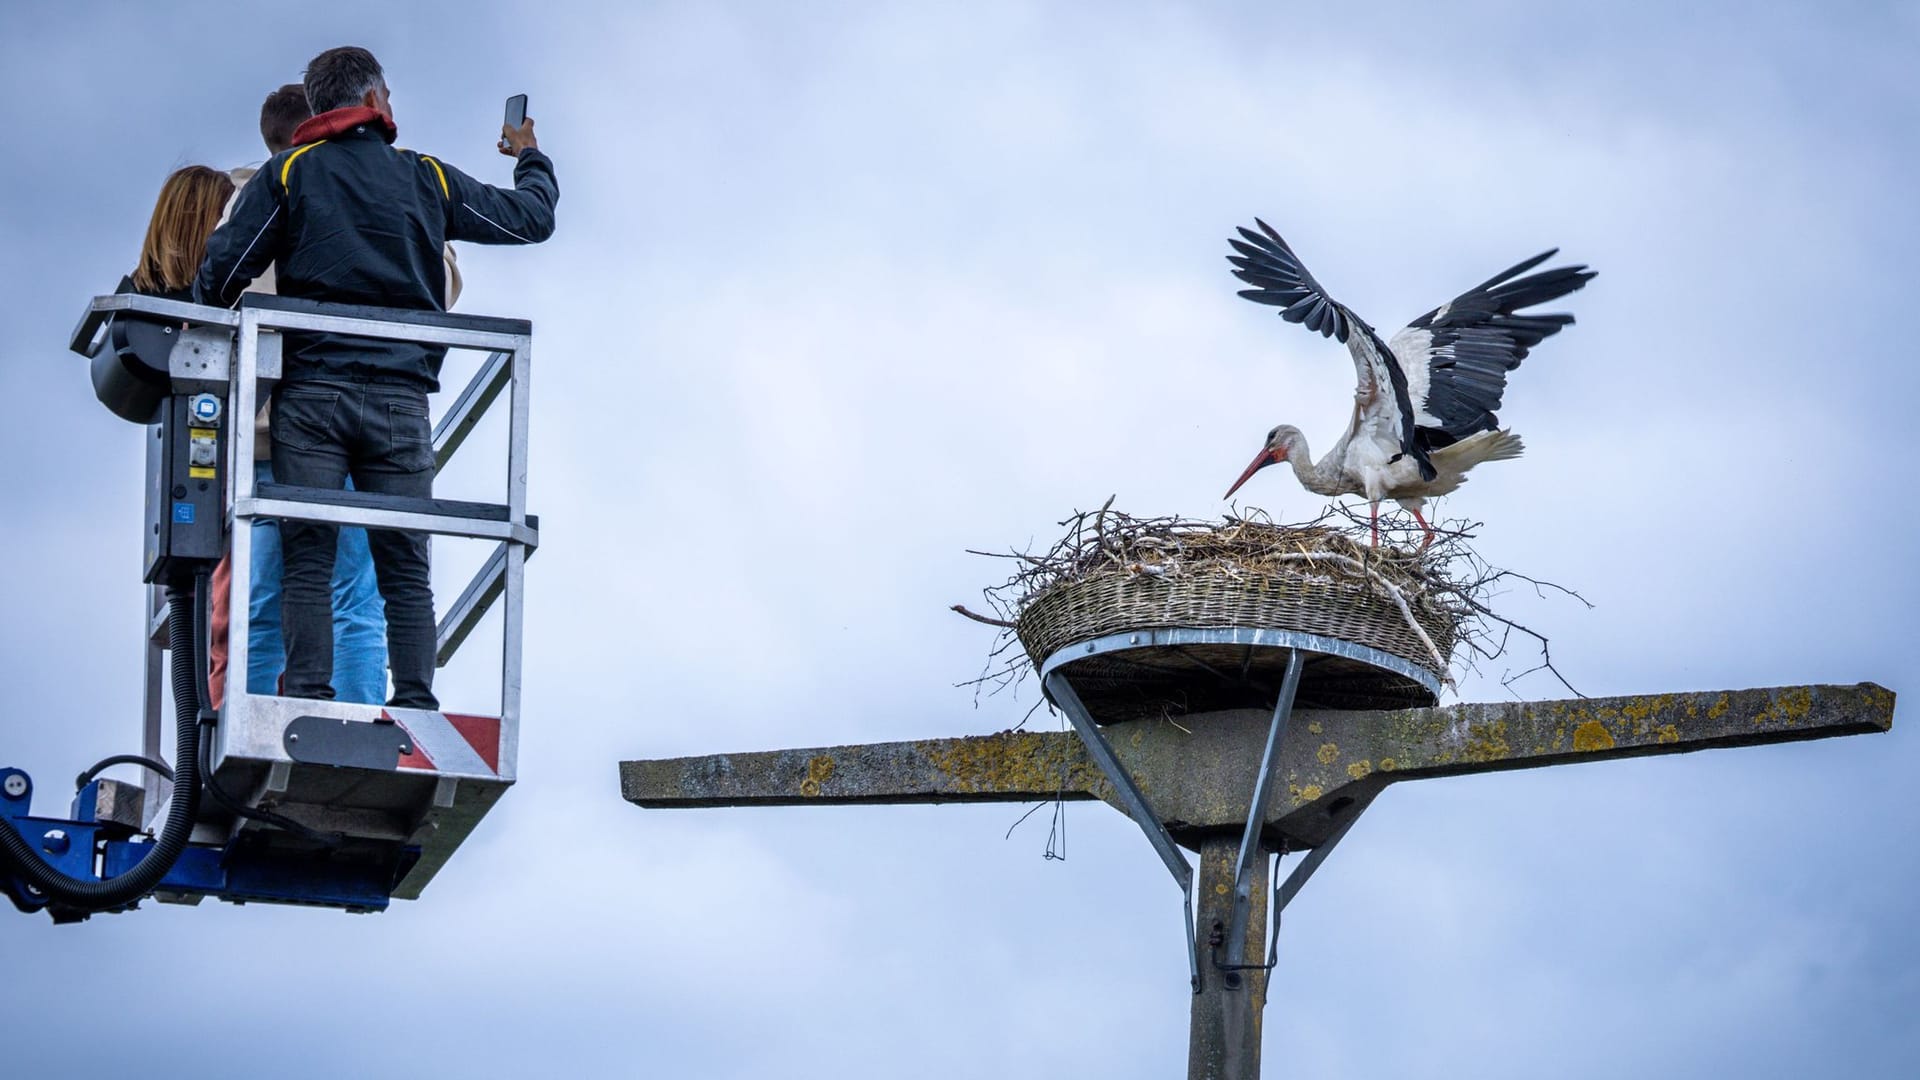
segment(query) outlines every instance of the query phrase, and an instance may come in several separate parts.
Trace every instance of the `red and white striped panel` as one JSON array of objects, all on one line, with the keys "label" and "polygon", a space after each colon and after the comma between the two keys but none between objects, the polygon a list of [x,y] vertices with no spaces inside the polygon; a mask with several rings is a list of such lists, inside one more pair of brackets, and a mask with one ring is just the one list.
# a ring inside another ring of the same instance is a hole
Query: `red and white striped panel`
[{"label": "red and white striped panel", "polygon": [[410,737],[412,752],[398,759],[398,768],[477,776],[498,776],[501,747],[501,722],[500,718],[435,712],[422,710],[390,708],[383,710],[383,716],[399,725]]}]

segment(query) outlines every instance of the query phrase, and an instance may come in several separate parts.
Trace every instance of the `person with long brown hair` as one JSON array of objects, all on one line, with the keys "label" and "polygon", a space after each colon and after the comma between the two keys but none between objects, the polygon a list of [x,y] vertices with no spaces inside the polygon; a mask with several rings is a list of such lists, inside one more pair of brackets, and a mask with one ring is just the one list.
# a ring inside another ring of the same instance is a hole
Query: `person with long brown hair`
[{"label": "person with long brown hair", "polygon": [[[122,280],[117,290],[192,302],[192,278],[204,257],[207,241],[222,219],[226,205],[237,188],[227,173],[199,164],[177,169],[165,180],[150,219],[135,270]],[[230,560],[223,557],[214,573],[215,602],[210,606],[214,616],[209,652],[211,701],[216,709],[221,701],[227,657],[227,597],[230,586]]]},{"label": "person with long brown hair", "polygon": [[226,173],[206,166],[194,165],[178,169],[165,180],[148,226],[137,265],[128,280],[132,292],[190,301],[193,278],[205,255],[207,240],[219,223],[235,187]]}]

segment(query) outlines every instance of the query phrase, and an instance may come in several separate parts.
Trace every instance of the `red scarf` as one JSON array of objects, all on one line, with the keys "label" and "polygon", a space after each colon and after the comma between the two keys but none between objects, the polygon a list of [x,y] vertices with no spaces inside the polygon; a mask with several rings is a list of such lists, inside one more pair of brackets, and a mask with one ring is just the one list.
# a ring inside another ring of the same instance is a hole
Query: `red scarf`
[{"label": "red scarf", "polygon": [[360,126],[374,124],[387,143],[393,143],[397,135],[397,128],[393,121],[377,110],[366,106],[354,106],[332,110],[313,116],[299,125],[293,133],[292,145],[299,146],[336,136]]}]

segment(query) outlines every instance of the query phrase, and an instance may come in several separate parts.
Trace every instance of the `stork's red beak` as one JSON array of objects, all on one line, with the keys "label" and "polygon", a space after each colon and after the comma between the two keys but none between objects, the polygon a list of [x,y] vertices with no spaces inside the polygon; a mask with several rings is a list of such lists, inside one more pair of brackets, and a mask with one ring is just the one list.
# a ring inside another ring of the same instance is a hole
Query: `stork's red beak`
[{"label": "stork's red beak", "polygon": [[1277,463],[1282,457],[1269,448],[1264,448],[1256,456],[1241,476],[1222,498],[1229,498],[1261,468]]}]

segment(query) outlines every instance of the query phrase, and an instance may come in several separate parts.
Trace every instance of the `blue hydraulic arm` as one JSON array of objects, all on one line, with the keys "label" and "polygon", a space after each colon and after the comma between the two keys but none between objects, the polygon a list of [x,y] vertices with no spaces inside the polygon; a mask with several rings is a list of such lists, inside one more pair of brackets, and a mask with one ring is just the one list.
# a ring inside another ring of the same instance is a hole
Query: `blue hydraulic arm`
[{"label": "blue hydraulic arm", "polygon": [[[190,844],[152,891],[182,897],[210,897],[235,903],[265,902],[341,908],[354,913],[385,910],[394,886],[420,856],[418,847],[402,847],[383,857],[286,852],[249,843],[245,834],[224,845]],[[139,863],[151,845],[126,824],[95,818],[102,781],[91,780],[76,792],[68,818],[36,817],[30,811],[34,784],[24,770],[0,768],[0,828],[11,828],[32,844],[51,868],[80,881],[103,881],[122,875]],[[57,922],[79,922],[94,913],[60,904],[17,875],[0,868],[0,889],[22,913],[45,911]],[[110,911],[126,911],[137,905],[137,899]]]}]

